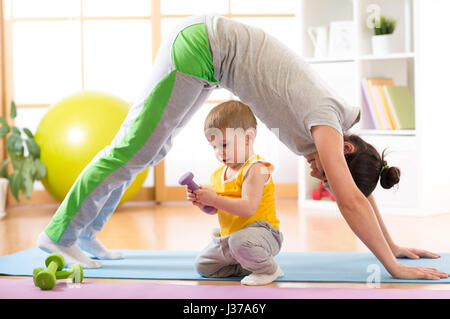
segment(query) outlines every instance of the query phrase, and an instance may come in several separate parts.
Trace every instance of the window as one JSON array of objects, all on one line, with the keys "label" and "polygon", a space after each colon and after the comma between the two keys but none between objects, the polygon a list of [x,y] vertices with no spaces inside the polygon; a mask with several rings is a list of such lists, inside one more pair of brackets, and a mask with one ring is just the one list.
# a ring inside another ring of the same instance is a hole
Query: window
[{"label": "window", "polygon": [[[11,63],[5,67],[6,81],[10,82],[6,94],[9,99],[14,99],[18,107],[17,126],[27,126],[34,132],[49,106],[68,95],[83,90],[96,90],[111,93],[131,103],[141,94],[151,71],[152,62],[160,43],[160,38],[182,19],[190,15],[205,13],[216,13],[250,24],[261,27],[297,51],[301,40],[297,38],[298,0],[213,0],[52,0],[2,0],[6,26],[5,41]],[[227,99],[234,98],[231,93],[220,88],[212,94],[209,99],[177,137],[172,148],[164,162],[165,185],[176,186],[178,177],[187,170],[196,171],[199,183],[208,184],[211,171],[218,165],[203,135],[203,119],[213,106]],[[259,147],[261,152],[273,154],[279,167],[275,177],[276,182],[296,182],[296,156],[287,150],[263,125],[259,123]],[[153,186],[153,169],[143,186]],[[191,141],[196,141],[196,151],[192,152]],[[39,182],[35,189],[43,189]],[[272,150],[275,143],[278,150]],[[184,164],[180,165],[181,158]]]}]

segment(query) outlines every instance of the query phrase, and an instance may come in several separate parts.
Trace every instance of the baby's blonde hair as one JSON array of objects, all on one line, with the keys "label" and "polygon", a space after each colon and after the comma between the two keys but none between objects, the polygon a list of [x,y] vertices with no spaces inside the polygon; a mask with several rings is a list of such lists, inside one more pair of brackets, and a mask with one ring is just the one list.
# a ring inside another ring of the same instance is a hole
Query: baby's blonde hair
[{"label": "baby's blonde hair", "polygon": [[237,100],[230,100],[219,104],[212,109],[207,116],[204,123],[204,132],[208,140],[212,129],[224,130],[228,128],[241,128],[245,131],[252,128],[256,132],[257,121],[249,106]]}]

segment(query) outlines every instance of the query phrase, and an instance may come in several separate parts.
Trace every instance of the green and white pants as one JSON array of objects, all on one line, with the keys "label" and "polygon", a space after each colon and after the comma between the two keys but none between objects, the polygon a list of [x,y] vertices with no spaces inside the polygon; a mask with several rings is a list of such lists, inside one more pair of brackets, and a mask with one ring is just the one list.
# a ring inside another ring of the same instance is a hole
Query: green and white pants
[{"label": "green and white pants", "polygon": [[187,18],[165,38],[157,56],[145,97],[133,105],[113,141],[90,162],[77,179],[45,231],[52,240],[62,245],[70,246],[79,238],[93,238],[112,214],[126,189],[138,173],[162,160],[171,148],[173,138],[203,104],[218,85],[230,91],[250,107],[255,115],[270,129],[274,129],[279,140],[297,155],[306,155],[317,151],[309,129],[315,125],[327,125],[341,132],[351,128],[358,120],[359,108],[349,106],[326,85],[307,62],[275,38],[258,28],[216,15],[202,15]]},{"label": "green and white pants", "polygon": [[116,208],[124,192],[138,174],[149,166],[154,166],[165,157],[172,145],[172,140],[178,132],[204,103],[214,89],[218,87],[217,82],[214,77],[214,68],[203,16],[195,16],[184,20],[169,36],[164,39],[157,56],[145,98],[134,103],[113,141],[96,155],[78,177],[45,230],[46,234],[55,242],[64,246],[71,246],[80,238],[93,238],[101,229]]}]

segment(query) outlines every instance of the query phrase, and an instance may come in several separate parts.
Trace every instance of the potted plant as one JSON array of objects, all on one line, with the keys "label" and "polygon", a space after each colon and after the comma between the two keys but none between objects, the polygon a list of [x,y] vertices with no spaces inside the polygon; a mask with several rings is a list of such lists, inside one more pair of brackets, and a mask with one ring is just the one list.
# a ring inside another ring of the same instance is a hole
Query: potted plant
[{"label": "potted plant", "polygon": [[[5,117],[0,116],[0,138],[6,138],[6,145],[9,158],[5,159],[2,164],[0,170],[0,204],[4,205],[0,207],[0,213],[5,208],[8,184],[15,199],[19,202],[19,192],[22,192],[29,200],[34,187],[34,182],[43,178],[46,174],[46,166],[40,159],[40,147],[36,142],[33,135],[29,129],[25,128],[20,129],[15,126],[9,126]],[[13,100],[11,103],[10,118],[15,119],[17,112],[16,106]],[[8,165],[11,161],[12,167],[12,172],[8,175]]]},{"label": "potted plant", "polygon": [[372,21],[373,29],[374,33],[372,37],[372,50],[374,55],[383,55],[399,51],[398,45],[395,41],[393,34],[395,30],[396,26],[396,20],[389,18],[385,16],[379,16],[378,20],[375,17]]}]

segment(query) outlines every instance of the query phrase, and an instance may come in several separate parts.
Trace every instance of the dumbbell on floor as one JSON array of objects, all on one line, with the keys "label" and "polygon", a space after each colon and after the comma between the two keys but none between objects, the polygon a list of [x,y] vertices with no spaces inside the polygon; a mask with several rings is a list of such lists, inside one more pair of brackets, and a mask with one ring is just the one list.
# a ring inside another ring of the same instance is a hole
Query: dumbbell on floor
[{"label": "dumbbell on floor", "polygon": [[83,279],[83,270],[81,265],[77,264],[72,266],[70,270],[63,270],[65,263],[63,256],[57,253],[53,253],[48,256],[45,261],[46,269],[41,267],[33,269],[33,278],[34,284],[44,290],[49,290],[53,288],[56,284],[56,279],[64,279],[72,277],[72,282],[77,283],[81,283]]},{"label": "dumbbell on floor", "polygon": [[[81,265],[79,264],[74,264],[76,265],[72,265],[70,270],[66,270],[56,271],[55,275],[56,279],[56,280],[61,279],[65,279],[70,278],[72,279],[72,283],[80,283],[83,281],[84,277],[83,269]],[[37,274],[45,270],[44,268],[40,267],[33,269],[33,279],[35,286],[39,286],[37,281],[36,280]]]}]

